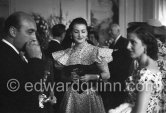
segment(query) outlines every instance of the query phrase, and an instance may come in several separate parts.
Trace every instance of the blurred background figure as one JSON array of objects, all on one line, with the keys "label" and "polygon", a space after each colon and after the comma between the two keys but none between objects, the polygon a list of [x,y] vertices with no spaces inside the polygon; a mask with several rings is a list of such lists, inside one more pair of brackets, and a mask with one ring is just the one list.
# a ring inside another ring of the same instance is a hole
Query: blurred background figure
[{"label": "blurred background figure", "polygon": [[[44,73],[42,77],[43,83],[44,84],[51,84],[49,83],[53,84],[54,82],[54,74],[53,63],[52,59],[48,56],[47,55],[45,52],[47,50],[49,42],[49,40],[51,36],[49,28],[48,23],[45,19],[45,18],[40,15],[41,14],[33,13],[32,15],[36,23],[37,29],[36,33],[36,37],[39,43],[43,54],[42,58],[44,62]],[[42,92],[40,93],[46,95],[46,100],[47,98],[49,99],[50,97],[50,100],[44,103],[44,105],[43,112],[46,113],[53,113],[55,112],[53,108],[53,106],[55,106],[56,101],[56,97],[54,95],[54,91],[50,89],[47,91]]]},{"label": "blurred background figure", "polygon": [[36,23],[37,28],[36,35],[37,40],[38,40],[42,50],[43,51],[47,49],[49,40],[50,38],[50,33],[48,24],[44,17],[43,18],[40,14],[34,13],[32,13],[32,17],[33,16]]},{"label": "blurred background figure", "polygon": [[128,49],[127,51],[128,40],[121,35],[120,30],[120,26],[117,24],[111,24],[109,30],[110,37],[114,40],[113,41],[110,45],[110,46],[108,47],[113,49],[112,57],[113,55],[113,61],[108,64],[111,76],[112,77],[108,80],[113,84],[118,83],[121,85],[116,85],[115,89],[109,92],[104,95],[103,96],[106,110],[111,109],[109,108],[114,108],[118,106],[122,103],[123,103],[127,95],[124,91],[125,85],[125,81],[129,75],[130,66],[132,62],[132,60],[130,56]]},{"label": "blurred background figure", "polygon": [[64,38],[64,39],[61,44],[63,49],[66,49],[71,47],[73,43],[73,39],[71,37],[71,32],[69,28],[66,30],[66,34]]},{"label": "blurred background figure", "polygon": [[98,46],[99,46],[99,41],[98,43],[99,37],[96,30],[92,27],[90,26],[88,26],[88,37],[87,42],[93,45]]},{"label": "blurred background figure", "polygon": [[66,29],[65,25],[61,24],[57,24],[53,26],[51,32],[52,34],[52,38],[50,42],[49,43],[48,47],[46,51],[47,55],[51,57],[52,55],[51,56],[52,53],[57,51],[62,50],[61,42],[62,42],[64,38],[66,33],[66,31],[65,27]]},{"label": "blurred background figure", "polygon": [[113,45],[114,39],[110,36],[108,40],[105,41],[105,43],[108,48],[111,47],[112,43]]},{"label": "blurred background figure", "polygon": [[[61,44],[61,43],[63,40],[65,36],[66,32],[66,26],[62,24],[57,24],[53,26],[51,30],[52,36],[52,38],[50,42],[49,43],[48,47],[45,52],[48,57],[52,59],[52,53],[58,51],[62,50],[63,48]],[[54,113],[57,113],[60,106],[61,100],[63,96],[63,92],[59,92],[55,90],[54,89],[55,95],[57,98],[57,102],[54,106]],[[54,67],[53,66],[54,78],[54,82],[56,83],[61,82],[61,70],[57,69]]]}]

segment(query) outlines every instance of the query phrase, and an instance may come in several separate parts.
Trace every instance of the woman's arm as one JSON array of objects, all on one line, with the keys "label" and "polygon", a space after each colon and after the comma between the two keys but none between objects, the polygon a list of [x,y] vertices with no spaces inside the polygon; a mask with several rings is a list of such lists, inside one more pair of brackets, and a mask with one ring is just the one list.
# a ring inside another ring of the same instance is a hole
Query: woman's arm
[{"label": "woman's arm", "polygon": [[103,80],[106,80],[110,78],[110,74],[108,66],[108,63],[105,61],[104,61],[100,63],[96,63],[97,65],[97,66],[101,72],[100,75]]},{"label": "woman's arm", "polygon": [[151,94],[152,88],[151,90],[152,86],[149,82],[149,84],[146,83],[146,85],[145,83],[141,89],[136,89],[138,90],[139,90],[139,91],[136,97],[136,102],[134,107],[133,108],[132,113],[148,113],[146,111],[147,109]]}]

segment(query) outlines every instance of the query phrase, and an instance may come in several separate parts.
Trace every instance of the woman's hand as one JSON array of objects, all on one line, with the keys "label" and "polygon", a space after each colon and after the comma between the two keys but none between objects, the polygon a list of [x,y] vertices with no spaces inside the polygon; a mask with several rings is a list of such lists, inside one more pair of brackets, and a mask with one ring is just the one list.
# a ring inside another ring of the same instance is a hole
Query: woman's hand
[{"label": "woman's hand", "polygon": [[42,54],[40,46],[37,40],[32,40],[28,42],[27,42],[25,46],[26,51],[26,55],[27,54],[29,58],[37,58],[42,59]]},{"label": "woman's hand", "polygon": [[91,76],[87,74],[85,74],[85,75],[80,77],[80,80],[85,82],[89,82],[87,81],[91,80]]},{"label": "woman's hand", "polygon": [[80,80],[86,82],[90,81],[91,80],[98,80],[100,78],[98,76],[100,75],[94,74],[95,75],[91,74],[85,74],[85,75],[80,77]]}]

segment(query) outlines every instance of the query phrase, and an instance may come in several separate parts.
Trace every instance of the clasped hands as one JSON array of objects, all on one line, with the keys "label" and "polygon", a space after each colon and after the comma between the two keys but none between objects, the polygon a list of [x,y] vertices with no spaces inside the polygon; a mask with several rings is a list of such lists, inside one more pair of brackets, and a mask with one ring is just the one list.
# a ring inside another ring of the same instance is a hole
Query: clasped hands
[{"label": "clasped hands", "polygon": [[84,76],[80,76],[75,72],[71,72],[71,79],[74,81],[79,81],[79,80],[83,82],[87,82],[91,80],[96,80],[97,76],[98,75],[93,74],[95,75],[91,74],[85,74]]}]

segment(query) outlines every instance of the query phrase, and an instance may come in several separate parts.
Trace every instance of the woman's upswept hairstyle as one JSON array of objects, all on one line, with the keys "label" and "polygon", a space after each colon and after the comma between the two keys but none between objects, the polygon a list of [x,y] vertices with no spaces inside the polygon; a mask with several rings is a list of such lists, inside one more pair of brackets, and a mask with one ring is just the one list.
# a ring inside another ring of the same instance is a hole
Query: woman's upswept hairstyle
[{"label": "woman's upswept hairstyle", "polygon": [[80,17],[73,19],[70,25],[69,24],[70,33],[72,31],[75,24],[83,24],[87,27],[85,28],[88,28],[88,25],[85,19],[81,17]]},{"label": "woman's upswept hairstyle", "polygon": [[128,33],[128,34],[132,33],[136,34],[138,38],[142,41],[142,43],[146,45],[147,49],[146,47],[147,51],[146,49],[147,52],[147,55],[153,59],[156,60],[158,59],[158,46],[157,41],[153,34],[151,33],[146,29],[142,27],[137,27],[137,28],[133,30],[129,30]]}]

